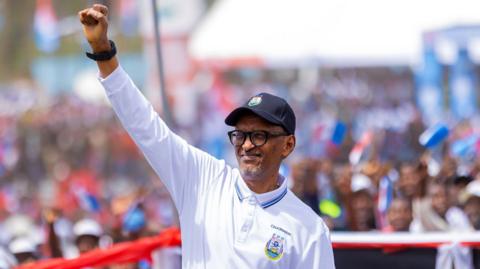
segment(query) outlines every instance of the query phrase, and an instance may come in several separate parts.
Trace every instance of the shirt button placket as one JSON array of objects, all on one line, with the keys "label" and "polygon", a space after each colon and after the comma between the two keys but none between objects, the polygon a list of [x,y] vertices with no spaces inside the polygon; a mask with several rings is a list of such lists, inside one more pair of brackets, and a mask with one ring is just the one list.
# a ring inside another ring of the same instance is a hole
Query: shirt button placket
[{"label": "shirt button placket", "polygon": [[255,209],[257,204],[256,200],[254,196],[250,196],[248,199],[248,202],[243,205],[246,206],[246,213],[244,218],[245,220],[241,228],[240,235],[238,239],[239,242],[244,242],[246,239],[253,225],[253,222],[255,214]]}]

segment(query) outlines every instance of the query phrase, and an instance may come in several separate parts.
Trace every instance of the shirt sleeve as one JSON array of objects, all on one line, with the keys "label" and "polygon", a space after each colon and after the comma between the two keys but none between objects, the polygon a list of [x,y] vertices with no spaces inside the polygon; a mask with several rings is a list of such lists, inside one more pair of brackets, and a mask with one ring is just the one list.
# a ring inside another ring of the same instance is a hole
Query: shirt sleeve
[{"label": "shirt sleeve", "polygon": [[303,258],[298,264],[296,268],[298,269],[305,268],[314,268],[331,269],[335,269],[334,256],[328,228],[321,220],[318,225],[319,229],[317,231],[316,236],[313,236],[313,240],[310,241],[304,252]]},{"label": "shirt sleeve", "polygon": [[170,193],[180,215],[186,204],[190,206],[195,204],[198,197],[204,194],[211,181],[220,178],[223,171],[228,168],[225,163],[202,151],[188,144],[185,140],[173,133],[155,111],[152,106],[138,89],[124,70],[120,66],[105,79],[99,78],[116,114],[123,126],[141,150],[149,163],[158,175]]}]

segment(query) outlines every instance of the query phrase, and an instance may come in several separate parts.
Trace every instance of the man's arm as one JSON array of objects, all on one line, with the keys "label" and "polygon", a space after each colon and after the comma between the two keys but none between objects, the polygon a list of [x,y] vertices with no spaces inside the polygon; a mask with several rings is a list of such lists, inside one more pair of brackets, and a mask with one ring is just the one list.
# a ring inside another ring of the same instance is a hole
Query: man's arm
[{"label": "man's arm", "polygon": [[[107,33],[108,29],[108,11],[107,7],[99,4],[95,4],[90,8],[84,9],[78,13],[79,18],[83,26],[84,34],[91,47],[93,52],[97,53],[111,50],[111,48]],[[100,77],[105,78],[113,72],[119,65],[117,57],[115,56],[109,60],[103,61],[97,61]]]},{"label": "man's arm", "polygon": [[[225,174],[226,168],[225,161],[220,161],[188,144],[185,140],[178,136],[170,130],[119,64],[115,57],[107,61],[97,61],[101,78],[100,81],[104,87],[109,100],[115,112],[123,126],[141,150],[150,164],[169,191],[181,215],[183,206],[193,208],[198,204],[197,198],[202,196],[209,187],[211,182],[220,178],[221,174]],[[93,7],[79,12],[79,17],[84,29],[84,33],[94,52],[108,51],[110,47],[109,41],[107,36],[108,24],[107,18],[108,10],[104,5],[94,5]]]}]

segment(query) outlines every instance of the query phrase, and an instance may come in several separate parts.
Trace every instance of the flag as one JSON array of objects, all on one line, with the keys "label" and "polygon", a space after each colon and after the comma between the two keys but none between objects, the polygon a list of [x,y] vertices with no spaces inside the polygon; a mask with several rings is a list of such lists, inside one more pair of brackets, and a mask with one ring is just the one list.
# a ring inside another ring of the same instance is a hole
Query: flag
[{"label": "flag", "polygon": [[146,224],[146,216],[144,211],[140,204],[138,202],[134,202],[136,203],[132,204],[128,211],[127,211],[123,217],[122,227],[124,232],[137,232],[144,228]]},{"label": "flag", "polygon": [[467,158],[471,156],[473,157],[475,154],[477,149],[476,147],[479,141],[479,136],[476,134],[472,134],[457,140],[452,143],[450,149],[451,152],[454,156],[462,158]]},{"label": "flag", "polygon": [[330,156],[337,151],[339,146],[343,143],[346,133],[347,128],[344,122],[336,120],[332,118],[326,118],[312,123],[311,136],[309,146],[309,151],[311,156],[317,157],[321,157]]},{"label": "flag", "polygon": [[371,144],[373,140],[373,133],[370,131],[368,131],[364,133],[360,139],[355,145],[349,155],[349,160],[352,165],[355,165],[360,163],[360,161],[366,158],[369,152],[369,147]]},{"label": "flag", "polygon": [[346,132],[347,128],[345,124],[343,122],[339,121],[337,121],[333,130],[331,141],[334,145],[338,146],[342,144],[345,137]]},{"label": "flag", "polygon": [[40,51],[48,53],[54,52],[59,46],[60,42],[60,37],[57,25],[57,20],[52,4],[51,0],[37,0],[36,10],[34,17],[34,40],[37,47]]},{"label": "flag", "polygon": [[380,223],[381,227],[385,227],[387,222],[386,218],[387,212],[393,199],[393,180],[387,175],[380,179],[379,185],[378,196],[377,207],[380,217]]},{"label": "flag", "polygon": [[74,194],[81,208],[86,211],[95,213],[100,211],[100,204],[96,196],[92,193],[88,191],[84,188],[79,186],[74,186],[73,191]]},{"label": "flag", "polygon": [[449,129],[443,124],[439,123],[429,128],[422,133],[419,138],[419,143],[423,146],[427,148],[432,148],[436,146],[442,142],[448,137],[449,133]]},{"label": "flag", "polygon": [[138,32],[139,22],[137,7],[137,2],[133,0],[121,0],[119,4],[120,29],[124,35],[129,37],[134,36]]}]

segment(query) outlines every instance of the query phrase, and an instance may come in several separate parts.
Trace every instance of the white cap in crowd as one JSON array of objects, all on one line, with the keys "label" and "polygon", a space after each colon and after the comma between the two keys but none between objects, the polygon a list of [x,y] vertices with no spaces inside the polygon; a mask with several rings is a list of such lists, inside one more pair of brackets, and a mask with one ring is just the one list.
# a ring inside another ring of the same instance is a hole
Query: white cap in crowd
[{"label": "white cap in crowd", "polygon": [[460,201],[463,203],[467,202],[471,197],[480,197],[480,181],[476,180],[474,180],[468,184],[464,190],[460,195]]},{"label": "white cap in crowd", "polygon": [[9,249],[12,254],[27,253],[34,253],[36,252],[35,245],[34,241],[30,238],[26,237],[19,237],[15,239],[8,245]]},{"label": "white cap in crowd", "polygon": [[352,176],[351,184],[351,188],[352,192],[357,192],[363,190],[369,191],[368,192],[368,193],[373,194],[374,190],[373,189],[373,185],[371,179],[367,176],[363,174],[359,173],[357,173]]},{"label": "white cap in crowd", "polygon": [[83,219],[74,224],[73,230],[73,234],[77,237],[84,235],[89,235],[97,237],[101,237],[103,234],[103,230],[99,223],[94,220],[90,219]]}]

